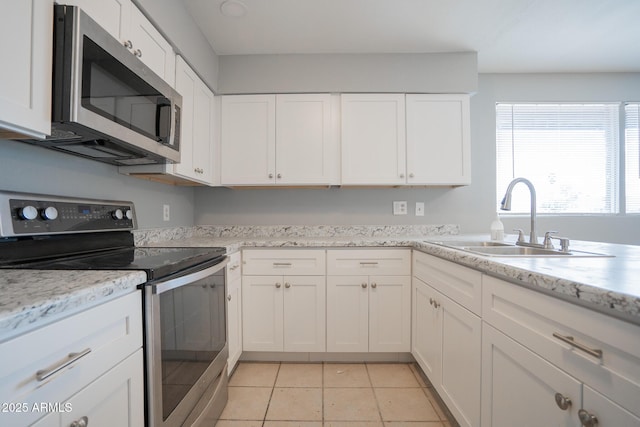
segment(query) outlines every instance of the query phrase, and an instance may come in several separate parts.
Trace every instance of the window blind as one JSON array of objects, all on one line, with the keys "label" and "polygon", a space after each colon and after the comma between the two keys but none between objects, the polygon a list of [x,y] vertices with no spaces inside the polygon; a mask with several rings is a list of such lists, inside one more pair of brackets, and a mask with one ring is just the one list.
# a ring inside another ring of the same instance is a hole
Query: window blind
[{"label": "window blind", "polygon": [[[538,213],[617,213],[619,105],[606,103],[590,104],[550,104],[546,103],[508,104],[498,103],[496,107],[497,193],[499,204],[509,183],[513,178],[522,177],[529,179],[536,188]],[[530,203],[527,188],[519,185],[515,187],[512,208],[513,213],[529,212]]]},{"label": "window blind", "polygon": [[625,185],[626,213],[640,213],[640,118],[640,103],[630,103],[625,106]]}]

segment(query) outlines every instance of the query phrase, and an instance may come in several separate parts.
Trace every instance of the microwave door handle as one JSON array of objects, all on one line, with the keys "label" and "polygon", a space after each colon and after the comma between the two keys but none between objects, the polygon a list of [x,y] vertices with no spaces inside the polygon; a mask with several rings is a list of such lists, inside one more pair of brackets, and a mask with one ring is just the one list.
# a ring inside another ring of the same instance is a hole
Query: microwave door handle
[{"label": "microwave door handle", "polygon": [[[170,109],[171,123],[173,128],[173,112],[171,100],[165,97],[158,97],[156,104],[155,127],[155,132],[157,136],[158,141],[165,144],[169,144],[173,141],[165,140],[161,135],[161,123],[162,113],[163,109],[169,107]],[[171,129],[171,136],[173,133],[173,129]]]}]

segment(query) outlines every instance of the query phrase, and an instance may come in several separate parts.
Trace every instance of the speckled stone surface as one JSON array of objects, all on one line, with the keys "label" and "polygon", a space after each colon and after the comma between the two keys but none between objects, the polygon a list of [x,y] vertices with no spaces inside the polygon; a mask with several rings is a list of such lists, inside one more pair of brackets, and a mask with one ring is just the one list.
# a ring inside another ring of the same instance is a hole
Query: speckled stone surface
[{"label": "speckled stone surface", "polygon": [[137,285],[146,282],[146,274],[142,272],[112,271],[63,271],[41,270],[0,270],[0,342],[61,318],[136,290]]}]

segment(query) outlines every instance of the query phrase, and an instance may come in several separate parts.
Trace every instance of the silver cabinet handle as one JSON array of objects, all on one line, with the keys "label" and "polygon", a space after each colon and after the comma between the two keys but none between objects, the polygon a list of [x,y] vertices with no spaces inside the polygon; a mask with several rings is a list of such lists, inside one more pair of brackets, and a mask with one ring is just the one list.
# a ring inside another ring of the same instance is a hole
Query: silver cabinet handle
[{"label": "silver cabinet handle", "polygon": [[128,49],[132,49],[133,46],[131,40],[127,40],[122,44]]},{"label": "silver cabinet handle", "polygon": [[378,262],[376,261],[362,261],[358,263],[363,267],[366,266],[374,266],[378,265]]},{"label": "silver cabinet handle", "polygon": [[88,417],[87,416],[83,416],[83,417],[77,420],[72,422],[69,427],[88,427],[89,423]]},{"label": "silver cabinet handle", "polygon": [[229,267],[230,271],[232,271],[236,270],[239,266],[239,264],[235,264]]},{"label": "silver cabinet handle", "polygon": [[269,173],[268,176],[268,178],[272,178],[275,176],[271,173]]},{"label": "silver cabinet handle", "polygon": [[363,289],[366,288],[367,288],[367,283],[362,283],[361,286]]},{"label": "silver cabinet handle", "polygon": [[275,287],[279,289],[280,287],[281,289],[281,284],[280,283],[276,283],[275,286]]},{"label": "silver cabinet handle", "polygon": [[554,332],[552,336],[594,357],[601,359],[603,356],[603,351],[599,349],[592,349],[576,341],[575,341],[574,337],[570,336],[565,336]]},{"label": "silver cabinet handle", "polygon": [[570,398],[564,396],[560,393],[556,393],[555,396],[555,401],[558,407],[562,410],[567,410],[571,406],[572,402]]},{"label": "silver cabinet handle", "polygon": [[375,289],[376,287],[377,289],[377,284],[376,283],[372,283],[371,286],[371,287]]},{"label": "silver cabinet handle", "polygon": [[430,305],[431,305],[435,308],[439,308],[440,305],[434,298],[430,298],[429,301],[430,301]]},{"label": "silver cabinet handle", "polygon": [[42,370],[38,370],[36,373],[36,377],[37,381],[41,382],[63,369],[71,365],[76,362],[83,357],[87,355],[92,351],[91,348],[87,348],[77,353],[69,353],[66,359],[60,363],[50,368]]},{"label": "silver cabinet handle", "polygon": [[410,173],[409,176],[409,178],[414,178],[414,173]]},{"label": "silver cabinet handle", "polygon": [[139,58],[143,57],[142,56],[142,53],[140,49],[136,49],[134,52],[134,56],[135,56]]},{"label": "silver cabinet handle", "polygon": [[278,173],[277,176],[278,179],[281,179],[282,178],[282,174]]},{"label": "silver cabinet handle", "polygon": [[401,178],[404,178],[405,177],[404,173],[402,173],[398,176]]},{"label": "silver cabinet handle", "polygon": [[275,267],[291,267],[292,265],[292,263],[288,262],[274,262],[273,265]]},{"label": "silver cabinet handle", "polygon": [[227,300],[230,301],[232,300],[232,296],[230,293],[227,297]]},{"label": "silver cabinet handle", "polygon": [[581,408],[578,412],[578,416],[581,423],[583,427],[594,427],[598,424],[598,420],[596,416],[591,414],[585,410]]},{"label": "silver cabinet handle", "polygon": [[287,289],[291,287],[291,284],[287,282],[285,282],[285,288],[287,288]]}]

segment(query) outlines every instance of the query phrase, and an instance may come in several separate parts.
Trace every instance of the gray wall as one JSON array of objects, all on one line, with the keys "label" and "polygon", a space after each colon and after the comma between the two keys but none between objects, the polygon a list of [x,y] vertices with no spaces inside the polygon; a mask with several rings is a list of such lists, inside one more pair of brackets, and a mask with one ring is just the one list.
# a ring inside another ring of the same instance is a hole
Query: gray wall
[{"label": "gray wall", "polygon": [[[471,98],[472,176],[471,186],[450,189],[438,188],[397,189],[344,189],[334,188],[322,190],[290,189],[234,190],[219,188],[196,188],[196,224],[430,224],[450,223],[460,224],[462,233],[487,233],[496,211],[495,146],[495,102],[502,101],[608,101],[640,100],[640,73],[627,74],[480,74],[477,94]],[[539,217],[539,230],[557,230],[562,234],[574,239],[640,244],[640,215],[623,217],[583,216],[559,217]],[[516,227],[529,229],[528,217],[502,218],[507,232]],[[392,203],[395,199],[409,201],[409,216],[392,216]],[[417,201],[425,202],[425,217],[417,217],[412,214]]]},{"label": "gray wall", "polygon": [[[3,190],[116,200],[129,200],[135,203],[138,221],[140,229],[172,226],[193,225],[194,213],[194,198],[193,187],[176,187],[142,180],[119,174],[116,166],[101,163],[14,141],[0,140],[0,189]],[[165,222],[162,217],[163,204],[169,204],[171,208],[171,221]]]},{"label": "gray wall", "polygon": [[477,90],[477,52],[456,52],[455,53],[387,54],[319,54],[307,55],[301,54],[279,55],[234,55],[220,56],[219,93],[224,94],[260,93],[357,92],[401,92],[436,93],[471,93]]}]

